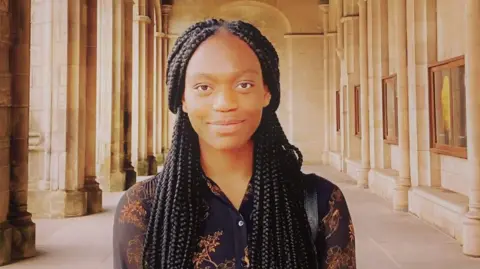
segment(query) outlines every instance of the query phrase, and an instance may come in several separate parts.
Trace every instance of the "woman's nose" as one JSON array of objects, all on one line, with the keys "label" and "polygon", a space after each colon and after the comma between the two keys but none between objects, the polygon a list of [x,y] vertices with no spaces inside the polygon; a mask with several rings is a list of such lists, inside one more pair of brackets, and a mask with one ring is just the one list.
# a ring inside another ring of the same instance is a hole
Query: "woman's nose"
[{"label": "woman's nose", "polygon": [[234,110],[238,108],[238,104],[237,95],[234,90],[228,89],[223,89],[225,90],[217,91],[215,98],[214,105],[214,109],[218,111],[224,112]]}]

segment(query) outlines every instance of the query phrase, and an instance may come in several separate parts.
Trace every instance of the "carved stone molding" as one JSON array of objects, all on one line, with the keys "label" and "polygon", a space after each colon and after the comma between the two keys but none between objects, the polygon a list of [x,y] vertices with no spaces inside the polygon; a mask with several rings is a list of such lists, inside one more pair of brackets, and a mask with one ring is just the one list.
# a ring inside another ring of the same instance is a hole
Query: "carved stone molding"
[{"label": "carved stone molding", "polygon": [[152,21],[150,17],[143,15],[139,15],[135,17],[135,21],[136,21],[140,23],[144,23],[148,24],[152,23]]},{"label": "carved stone molding", "polygon": [[29,132],[28,143],[28,150],[31,151],[42,151],[44,150],[43,145],[43,138],[41,133],[39,132]]}]

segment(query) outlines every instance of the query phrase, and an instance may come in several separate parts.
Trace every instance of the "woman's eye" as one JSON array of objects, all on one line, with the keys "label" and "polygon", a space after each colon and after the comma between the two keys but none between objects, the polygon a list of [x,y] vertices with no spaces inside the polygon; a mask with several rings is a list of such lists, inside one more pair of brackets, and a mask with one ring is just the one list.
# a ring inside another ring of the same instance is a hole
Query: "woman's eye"
[{"label": "woman's eye", "polygon": [[207,91],[211,88],[207,85],[199,85],[195,87],[195,89],[200,91],[202,92]]},{"label": "woman's eye", "polygon": [[244,83],[240,83],[239,86],[241,89],[248,89],[252,87],[253,85],[251,83],[243,82]]}]

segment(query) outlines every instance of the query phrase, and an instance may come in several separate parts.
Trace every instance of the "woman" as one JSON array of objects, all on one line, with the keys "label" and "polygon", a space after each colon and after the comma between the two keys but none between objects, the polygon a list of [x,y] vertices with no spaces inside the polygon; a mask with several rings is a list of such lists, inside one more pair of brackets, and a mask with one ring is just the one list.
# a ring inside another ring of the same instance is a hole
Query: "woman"
[{"label": "woman", "polygon": [[[334,269],[355,268],[355,243],[353,227],[347,205],[341,191],[332,183],[315,175],[305,175],[301,172],[302,156],[299,150],[288,142],[275,113],[280,101],[278,56],[272,45],[253,25],[240,21],[228,22],[221,20],[211,19],[192,25],[178,38],[168,60],[169,109],[178,115],[173,134],[172,145],[162,172],[153,178],[137,184],[126,192],[119,203],[114,224],[114,269],[147,268],[151,269],[262,268],[317,268]],[[316,193],[316,208],[307,215],[305,204],[305,189],[312,176]],[[319,218],[318,224],[311,230],[309,219]]]}]

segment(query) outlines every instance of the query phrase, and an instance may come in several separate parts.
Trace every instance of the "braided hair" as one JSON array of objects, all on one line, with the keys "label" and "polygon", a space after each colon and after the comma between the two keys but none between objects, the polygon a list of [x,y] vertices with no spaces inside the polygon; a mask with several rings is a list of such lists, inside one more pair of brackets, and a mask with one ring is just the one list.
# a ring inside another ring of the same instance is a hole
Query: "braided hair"
[{"label": "braided hair", "polygon": [[310,230],[304,207],[304,199],[303,186],[300,182],[301,175],[302,155],[298,148],[290,144],[280,124],[275,112],[279,105],[280,98],[279,65],[278,56],[272,44],[251,24],[240,21],[226,21],[218,19],[209,19],[190,26],[177,40],[169,56],[167,71],[167,83],[169,90],[169,110],[177,114],[171,148],[165,163],[163,172],[158,175],[159,179],[146,234],[144,243],[143,260],[144,267],[150,269],[178,269],[193,268],[193,256],[196,251],[201,233],[202,218],[205,214],[201,192],[207,188],[201,169],[198,137],[193,129],[186,113],[182,111],[181,104],[185,83],[186,67],[193,53],[201,43],[214,34],[221,28],[240,38],[250,46],[260,61],[264,80],[272,96],[269,105],[264,108],[260,125],[253,136],[254,145],[254,172],[251,180],[254,205],[252,215],[253,231],[248,240],[251,268],[316,268],[316,257],[313,244],[310,238]]}]

